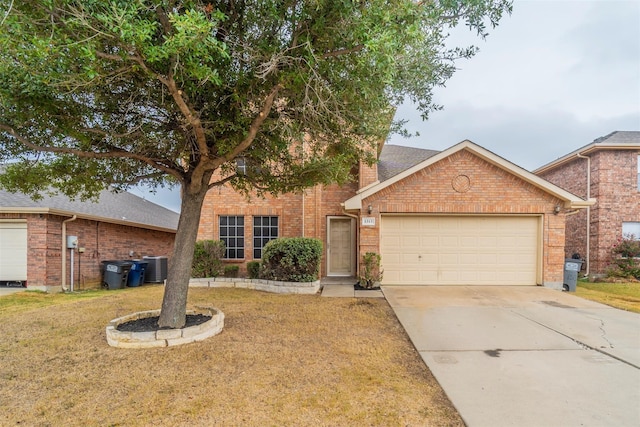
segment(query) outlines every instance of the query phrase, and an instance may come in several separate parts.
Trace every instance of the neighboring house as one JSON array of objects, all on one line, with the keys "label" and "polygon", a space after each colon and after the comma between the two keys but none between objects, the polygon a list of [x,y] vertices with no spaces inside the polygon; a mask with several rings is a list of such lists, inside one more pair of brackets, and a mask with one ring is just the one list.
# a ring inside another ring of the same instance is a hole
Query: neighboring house
[{"label": "neighboring house", "polygon": [[248,200],[226,185],[212,191],[205,198],[198,239],[221,239],[227,243],[226,262],[246,263],[260,258],[263,246],[272,238],[300,236],[319,238],[325,243],[321,273],[323,277],[357,277],[360,259],[367,252],[381,253],[385,285],[544,285],[560,289],[563,281],[565,214],[588,206],[588,202],[540,178],[469,141],[464,141],[442,152],[389,145],[382,148],[378,163],[370,167],[362,163],[354,183],[342,186],[317,186],[302,193]]},{"label": "neighboring house", "polygon": [[67,236],[77,236],[77,247],[74,251],[74,289],[96,288],[101,284],[101,261],[140,258],[144,256],[169,256],[172,251],[179,214],[152,203],[130,193],[101,192],[98,203],[73,201],[62,195],[47,196],[36,202],[24,194],[12,193],[0,189],[0,285],[23,283],[30,289],[57,291],[68,288],[71,280],[71,249],[67,249]]},{"label": "neighboring house", "polygon": [[534,171],[535,174],[581,197],[597,199],[595,205],[567,218],[565,249],[565,255],[569,257],[576,253],[586,260],[583,268],[587,274],[604,275],[611,257],[611,249],[624,235],[633,234],[636,238],[640,238],[640,131],[616,131],[570,153]]}]

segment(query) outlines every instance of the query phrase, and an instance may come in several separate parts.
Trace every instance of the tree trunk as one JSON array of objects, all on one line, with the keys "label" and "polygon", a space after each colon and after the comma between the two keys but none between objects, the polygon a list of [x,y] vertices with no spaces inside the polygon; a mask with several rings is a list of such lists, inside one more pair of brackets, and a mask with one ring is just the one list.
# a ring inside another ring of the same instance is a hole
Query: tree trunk
[{"label": "tree trunk", "polygon": [[194,248],[197,236],[202,206],[208,187],[204,184],[198,193],[189,193],[188,185],[183,184],[182,192],[181,211],[179,222],[176,234],[174,247],[168,271],[168,275],[159,320],[159,327],[182,328],[186,321],[186,310],[189,280],[191,275]]}]

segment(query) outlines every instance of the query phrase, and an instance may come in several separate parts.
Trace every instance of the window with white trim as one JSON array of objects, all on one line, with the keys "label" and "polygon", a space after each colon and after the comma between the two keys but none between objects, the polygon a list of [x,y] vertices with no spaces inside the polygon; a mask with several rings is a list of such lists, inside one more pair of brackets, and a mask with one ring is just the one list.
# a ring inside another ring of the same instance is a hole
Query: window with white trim
[{"label": "window with white trim", "polygon": [[224,241],[226,246],[225,253],[225,259],[244,259],[244,216],[219,216],[219,232],[220,240]]},{"label": "window with white trim", "polygon": [[278,238],[279,232],[279,222],[277,216],[254,216],[253,221],[253,259],[262,259],[262,248],[270,241]]},{"label": "window with white trim", "polygon": [[622,233],[623,237],[627,237],[632,236],[637,240],[640,240],[640,222],[623,222],[622,225]]}]

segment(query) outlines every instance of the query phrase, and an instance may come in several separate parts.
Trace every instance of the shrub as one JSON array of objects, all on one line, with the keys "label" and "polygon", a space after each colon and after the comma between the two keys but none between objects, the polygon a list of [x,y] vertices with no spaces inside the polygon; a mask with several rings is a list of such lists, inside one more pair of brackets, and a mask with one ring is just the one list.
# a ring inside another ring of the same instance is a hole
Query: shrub
[{"label": "shrub", "polygon": [[257,279],[260,277],[260,273],[261,263],[258,261],[251,261],[247,263],[248,278],[253,279]]},{"label": "shrub", "polygon": [[379,284],[382,280],[383,274],[383,270],[380,268],[381,264],[381,257],[379,254],[372,252],[368,252],[363,255],[361,267],[361,273],[359,278],[360,284],[363,288],[372,288],[375,284]]},{"label": "shrub", "polygon": [[239,270],[239,266],[237,265],[228,265],[224,266],[224,277],[233,278],[238,277]]},{"label": "shrub", "polygon": [[626,235],[615,244],[613,246],[611,250],[611,263],[608,268],[607,272],[608,276],[640,279],[640,260],[637,258],[640,257],[640,240],[636,239],[634,235]]},{"label": "shrub", "polygon": [[196,278],[211,277],[216,277],[220,275],[223,270],[222,258],[224,257],[225,249],[225,245],[223,241],[205,240],[196,242],[192,267],[192,277]]},{"label": "shrub", "polygon": [[319,239],[311,238],[280,238],[268,242],[263,249],[262,266],[262,272],[261,276],[266,279],[296,282],[308,282],[318,280],[319,271],[322,254],[322,243]]}]

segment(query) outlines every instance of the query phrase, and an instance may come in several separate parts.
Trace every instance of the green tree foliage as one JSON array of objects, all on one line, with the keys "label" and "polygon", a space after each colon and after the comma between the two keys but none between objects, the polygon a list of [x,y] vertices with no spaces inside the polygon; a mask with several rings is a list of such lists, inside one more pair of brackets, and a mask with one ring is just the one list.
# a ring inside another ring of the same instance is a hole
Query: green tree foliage
[{"label": "green tree foliage", "polygon": [[318,239],[297,237],[299,238],[281,238],[269,241],[264,247],[262,261],[261,277],[266,279],[295,282],[309,282],[318,280],[318,277],[322,255],[322,242]]},{"label": "green tree foliage", "polygon": [[[141,183],[153,186],[180,185],[182,190],[181,218],[160,317],[161,326],[178,327],[184,323],[192,255],[202,203],[208,189],[230,182],[237,190],[277,193],[299,190],[317,183],[344,182],[357,159],[373,160],[371,148],[386,136],[394,107],[407,99],[416,102],[425,117],[433,109],[432,88],[444,84],[454,71],[454,59],[472,57],[476,48],[447,49],[444,43],[451,27],[464,23],[484,37],[487,25],[496,25],[503,14],[511,9],[510,0],[392,0],[346,1],[324,0],[233,1],[167,0],[0,0],[0,161],[14,161],[0,179],[1,186],[36,196],[49,189],[73,196],[89,198],[108,185],[120,190]],[[242,157],[248,166],[247,173],[236,173],[236,159]]]}]

